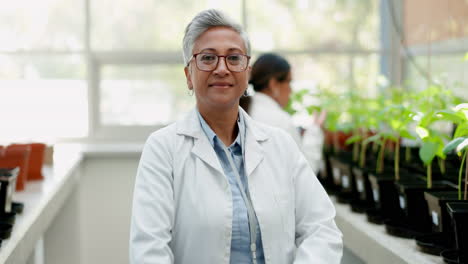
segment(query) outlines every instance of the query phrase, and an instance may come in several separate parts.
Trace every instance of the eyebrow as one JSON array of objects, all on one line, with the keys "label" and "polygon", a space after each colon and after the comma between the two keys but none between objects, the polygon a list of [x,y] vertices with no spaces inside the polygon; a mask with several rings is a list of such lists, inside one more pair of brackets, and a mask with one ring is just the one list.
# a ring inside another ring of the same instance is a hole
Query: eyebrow
[{"label": "eyebrow", "polygon": [[[207,51],[217,52],[217,50],[213,48],[207,48],[203,49],[199,52],[201,53]],[[226,51],[230,52],[237,51],[243,53],[244,53],[241,49],[237,48],[230,48]]]}]

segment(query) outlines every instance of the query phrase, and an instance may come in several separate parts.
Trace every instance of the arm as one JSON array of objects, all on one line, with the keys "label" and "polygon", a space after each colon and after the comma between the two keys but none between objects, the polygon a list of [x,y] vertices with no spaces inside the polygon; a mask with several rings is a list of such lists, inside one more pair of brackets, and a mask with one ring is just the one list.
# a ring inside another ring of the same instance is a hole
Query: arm
[{"label": "arm", "polygon": [[293,171],[295,194],[296,222],[296,243],[297,249],[294,264],[324,263],[331,264],[339,264],[341,260],[343,247],[342,240],[342,234],[334,222],[335,212],[334,207],[327,194],[319,182],[299,150],[295,150],[294,166]]},{"label": "arm", "polygon": [[150,136],[145,145],[140,161],[137,173],[133,198],[133,206],[131,219],[130,242],[130,264],[168,264],[174,262],[174,257],[169,244],[171,240],[171,232],[174,221],[174,204],[173,191],[172,168],[172,154],[169,150],[167,142],[160,138],[157,133]]}]

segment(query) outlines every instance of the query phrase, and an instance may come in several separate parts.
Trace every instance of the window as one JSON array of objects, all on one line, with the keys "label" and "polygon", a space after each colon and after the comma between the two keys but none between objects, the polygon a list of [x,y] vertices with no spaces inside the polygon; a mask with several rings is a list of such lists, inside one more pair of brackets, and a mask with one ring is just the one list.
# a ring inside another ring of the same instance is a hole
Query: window
[{"label": "window", "polygon": [[180,51],[184,31],[185,27],[195,14],[207,8],[215,8],[220,9],[227,13],[238,21],[241,21],[241,0],[209,0],[195,1],[183,0],[179,1],[167,0],[146,0],[138,1],[137,5],[134,0],[91,0],[91,11],[93,23],[91,27],[91,37],[93,50],[142,50],[149,51],[153,50],[164,51]]},{"label": "window", "polygon": [[108,125],[137,126],[146,126],[165,125],[180,117],[180,114],[189,110],[194,106],[194,98],[188,95],[183,70],[183,65],[130,65],[123,66],[107,65],[102,68],[100,88],[100,108],[99,110],[101,122],[104,126]]},{"label": "window", "polygon": [[79,51],[84,49],[84,18],[83,9],[84,1],[44,0],[40,1],[28,0],[16,0],[14,1],[4,1],[0,10],[0,51],[6,52],[17,51],[31,51],[35,50],[48,51]]},{"label": "window", "polygon": [[245,26],[251,39],[254,59],[263,52],[272,51],[284,55],[292,63],[294,79],[293,89],[325,87],[338,91],[357,89],[373,91],[378,74],[379,60],[381,53],[379,41],[379,0],[346,1],[340,0],[315,1],[309,0],[233,0],[162,1],[143,0],[136,3],[130,0],[80,0],[76,1],[52,0],[39,1],[19,0],[3,5],[0,11],[0,90],[2,98],[9,98],[0,105],[0,121],[10,129],[1,132],[0,140],[29,139],[33,140],[71,138],[143,140],[150,132],[179,118],[195,105],[194,97],[188,96],[183,68],[181,44],[185,26],[197,12],[209,8],[221,9]]},{"label": "window", "polygon": [[71,55],[49,56],[26,56],[14,55],[10,56],[0,55],[0,93],[2,99],[0,105],[0,118],[2,125],[0,141],[33,140],[53,141],[61,137],[85,137],[88,132],[88,110],[85,73],[85,65],[82,56]]},{"label": "window", "polygon": [[465,53],[455,53],[453,54],[441,54],[429,56],[415,56],[412,62],[408,62],[407,71],[407,79],[406,84],[414,90],[421,90],[428,86],[428,81],[425,75],[430,75],[430,78],[434,81],[453,91],[455,95],[468,100],[468,95],[467,91],[468,83],[468,78],[467,74],[468,70],[468,61],[464,61]]},{"label": "window", "polygon": [[468,22],[468,2],[464,1],[459,1],[416,0],[412,1],[406,1],[403,7],[405,15],[402,25],[405,31],[403,44],[406,51],[406,73],[405,84],[412,89],[419,90],[427,87],[431,81],[436,82],[451,90],[458,96],[468,99],[468,94],[465,89],[468,85],[467,69],[468,71],[468,61],[463,59],[468,51],[468,29],[466,25]]}]

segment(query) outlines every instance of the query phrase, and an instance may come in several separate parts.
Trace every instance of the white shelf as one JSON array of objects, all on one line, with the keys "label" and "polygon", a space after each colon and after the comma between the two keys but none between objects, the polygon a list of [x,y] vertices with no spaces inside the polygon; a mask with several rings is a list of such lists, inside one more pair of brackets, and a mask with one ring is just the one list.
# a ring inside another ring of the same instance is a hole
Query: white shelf
[{"label": "white shelf", "polygon": [[443,264],[444,262],[441,257],[426,254],[419,251],[415,242],[413,239],[407,239],[391,236],[386,233],[384,225],[378,225],[368,222],[365,214],[360,214],[352,212],[349,205],[337,203],[335,198],[332,198],[336,209],[336,223],[343,233],[345,246],[351,250],[356,255],[367,263],[375,263],[384,264],[388,263],[431,264]]},{"label": "white shelf", "polygon": [[44,166],[43,171],[45,179],[40,181],[28,182],[24,191],[14,193],[13,197],[13,201],[25,203],[23,213],[17,215],[10,239],[3,240],[0,250],[0,263],[10,264],[26,263],[29,257],[33,252],[37,242],[39,241],[76,185],[79,179],[78,167],[82,159],[82,155],[76,147],[67,146],[65,147],[59,147],[54,150],[54,166]]}]

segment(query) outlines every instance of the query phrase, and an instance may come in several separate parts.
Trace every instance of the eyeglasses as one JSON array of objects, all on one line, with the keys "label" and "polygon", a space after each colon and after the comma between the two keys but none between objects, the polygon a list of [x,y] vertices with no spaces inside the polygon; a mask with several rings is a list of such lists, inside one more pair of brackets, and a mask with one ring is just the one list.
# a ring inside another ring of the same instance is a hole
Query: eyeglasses
[{"label": "eyeglasses", "polygon": [[217,68],[220,58],[225,58],[226,65],[229,71],[234,72],[242,72],[247,69],[250,58],[251,57],[246,55],[240,54],[220,55],[209,53],[199,53],[191,55],[193,56],[189,61],[189,63],[193,57],[196,61],[196,65],[199,70],[209,72],[213,71]]}]

